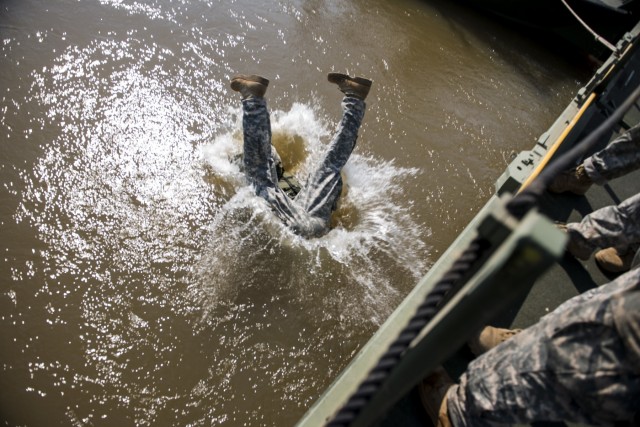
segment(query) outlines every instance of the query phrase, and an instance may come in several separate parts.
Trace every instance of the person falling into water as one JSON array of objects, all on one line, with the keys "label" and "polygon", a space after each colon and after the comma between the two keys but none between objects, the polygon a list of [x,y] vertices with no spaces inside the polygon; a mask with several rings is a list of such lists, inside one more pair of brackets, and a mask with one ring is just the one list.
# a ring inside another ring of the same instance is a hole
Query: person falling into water
[{"label": "person falling into water", "polygon": [[311,174],[308,182],[292,200],[279,186],[275,160],[272,152],[270,120],[266,102],[264,97],[269,81],[261,76],[253,75],[237,75],[231,79],[231,88],[242,95],[244,150],[243,161],[247,180],[254,188],[258,196],[266,200],[276,215],[295,233],[306,238],[319,237],[328,233],[331,214],[335,208],[342,189],[341,171],[354,149],[366,106],[364,101],[371,87],[372,81],[361,77],[351,77],[345,74],[328,73],[328,81],[336,85],[344,95],[342,102],[343,113],[341,121],[329,147],[317,169]]}]

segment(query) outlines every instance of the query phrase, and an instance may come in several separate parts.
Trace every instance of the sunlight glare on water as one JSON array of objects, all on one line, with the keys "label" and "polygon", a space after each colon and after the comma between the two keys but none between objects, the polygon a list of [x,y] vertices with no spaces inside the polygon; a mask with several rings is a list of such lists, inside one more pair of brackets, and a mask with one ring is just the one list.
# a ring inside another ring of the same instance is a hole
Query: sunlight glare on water
[{"label": "sunlight glare on water", "polygon": [[[493,191],[493,184],[514,150],[527,149],[564,106],[578,83],[569,66],[485,19],[441,1],[324,1],[102,0],[64,1],[8,0],[0,4],[0,195],[1,269],[4,280],[0,289],[0,421],[7,425],[43,426],[293,425],[399,303]],[[271,80],[268,95],[275,146],[287,167],[304,182],[328,145],[340,117],[341,94],[325,78],[333,70],[372,77],[374,83],[357,146],[342,174],[347,188],[332,219],[333,229],[323,238],[304,240],[282,225],[246,183],[238,162],[243,147],[239,96],[228,88],[230,78],[237,73],[262,73]]]}]

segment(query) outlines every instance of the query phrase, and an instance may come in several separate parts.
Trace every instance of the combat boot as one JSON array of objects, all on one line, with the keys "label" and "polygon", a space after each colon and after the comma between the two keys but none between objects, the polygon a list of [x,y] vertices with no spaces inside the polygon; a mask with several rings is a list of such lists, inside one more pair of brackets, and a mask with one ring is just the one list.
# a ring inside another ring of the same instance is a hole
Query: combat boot
[{"label": "combat boot", "polygon": [[254,98],[261,98],[265,95],[269,81],[267,79],[257,75],[235,75],[231,81],[231,89],[241,93],[243,99]]},{"label": "combat boot", "polygon": [[521,329],[509,329],[497,328],[489,326],[485,326],[476,336],[469,340],[468,345],[471,351],[476,357],[488,351],[522,331]]},{"label": "combat boot", "polygon": [[583,165],[582,164],[574,168],[563,172],[556,176],[553,182],[549,185],[548,190],[555,193],[571,192],[578,195],[584,195],[589,189],[593,183],[587,174]]},{"label": "combat boot", "polygon": [[635,255],[634,251],[628,250],[626,252],[622,253],[613,247],[599,250],[594,256],[595,260],[599,267],[608,272],[615,273],[620,273],[628,271],[630,269]]},{"label": "combat boot", "polygon": [[349,96],[363,100],[367,97],[373,81],[360,77],[351,77],[345,74],[337,73],[328,73],[328,81],[338,85],[340,91]]},{"label": "combat boot", "polygon": [[419,386],[419,393],[424,408],[432,422],[434,427],[451,427],[452,425],[448,413],[446,394],[450,388],[454,385],[453,381],[442,367],[438,367],[432,373],[422,380]]},{"label": "combat boot", "polygon": [[556,223],[556,227],[567,234],[569,238],[566,247],[566,251],[568,252],[576,258],[584,261],[589,259],[595,248],[591,247],[587,240],[578,232],[568,228],[566,224]]}]

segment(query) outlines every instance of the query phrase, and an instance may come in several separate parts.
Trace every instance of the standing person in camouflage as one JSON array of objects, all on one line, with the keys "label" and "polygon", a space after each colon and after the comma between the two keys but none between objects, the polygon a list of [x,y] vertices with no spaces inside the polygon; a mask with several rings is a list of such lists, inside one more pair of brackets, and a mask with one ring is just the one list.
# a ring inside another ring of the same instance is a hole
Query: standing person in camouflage
[{"label": "standing person in camouflage", "polygon": [[[627,237],[621,235],[620,229],[633,230],[636,236],[640,233],[638,215],[640,199],[631,198],[618,206],[599,213],[588,221],[570,225],[570,234],[572,242],[576,238],[577,243],[573,243],[578,252],[569,251],[580,259],[587,259],[596,246],[604,249],[596,253],[595,259],[602,268],[611,272],[620,272],[628,270],[635,251],[626,244],[640,241],[637,236],[633,242]],[[592,184],[603,185],[608,181],[624,175],[640,168],[640,123],[612,141],[602,150],[585,159],[580,165],[557,176],[553,183],[549,186],[549,190],[556,193],[569,192],[580,195],[585,194]],[[609,246],[602,246],[605,241],[609,241]],[[594,244],[586,245],[585,239]],[[588,227],[592,225],[596,227],[589,231]],[[588,246],[592,247],[586,255]]]},{"label": "standing person in camouflage", "polygon": [[239,75],[232,78],[230,87],[242,95],[245,173],[250,184],[255,188],[256,194],[266,200],[276,215],[297,234],[308,238],[322,236],[329,231],[330,217],[340,195],[342,186],[341,171],[355,147],[359,128],[363,118],[366,105],[364,101],[370,89],[372,82],[366,79],[337,73],[329,73],[328,78],[329,82],[336,84],[344,96],[342,103],[343,115],[336,133],[320,165],[311,176],[308,182],[292,200],[287,195],[278,185],[275,160],[272,152],[270,120],[266,102],[264,98],[269,81],[257,75]]},{"label": "standing person in camouflage", "polygon": [[640,274],[640,269],[636,268],[609,283],[568,300],[537,323],[498,345],[470,363],[456,385],[441,368],[423,381],[423,400],[435,426],[489,426],[532,423],[539,421],[563,421],[599,425],[613,425],[619,422],[626,422],[636,426],[640,420]]}]

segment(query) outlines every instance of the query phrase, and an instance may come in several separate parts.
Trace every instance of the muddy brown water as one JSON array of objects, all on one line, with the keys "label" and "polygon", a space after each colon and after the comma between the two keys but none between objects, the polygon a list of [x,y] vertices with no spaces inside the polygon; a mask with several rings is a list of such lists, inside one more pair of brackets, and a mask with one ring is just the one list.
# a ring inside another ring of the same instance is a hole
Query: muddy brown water
[{"label": "muddy brown water", "polygon": [[[2,0],[0,8],[0,421],[7,426],[234,426],[293,425],[493,193],[493,184],[515,152],[528,148],[564,108],[588,74],[570,62],[489,19],[446,2],[358,0],[348,1],[76,0]],[[246,186],[233,159],[242,150],[238,96],[227,87],[234,73],[259,73],[271,79],[268,94],[275,144],[288,166],[304,178],[327,144],[340,114],[340,93],[325,80],[331,70],[361,75],[375,80],[358,145],[344,173],[348,189],[335,216],[333,231],[323,238],[305,241],[285,230]]]}]

